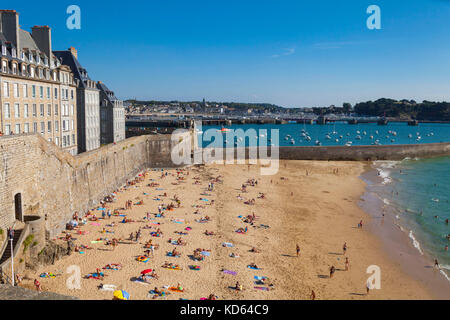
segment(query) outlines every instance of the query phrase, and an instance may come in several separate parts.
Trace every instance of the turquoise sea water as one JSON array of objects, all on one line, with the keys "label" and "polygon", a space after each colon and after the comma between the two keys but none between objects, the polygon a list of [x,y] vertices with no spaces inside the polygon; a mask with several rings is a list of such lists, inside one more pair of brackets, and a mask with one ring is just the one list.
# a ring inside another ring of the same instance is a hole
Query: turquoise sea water
[{"label": "turquoise sea water", "polygon": [[[282,146],[314,146],[320,143],[322,146],[342,146],[349,142],[353,145],[372,145],[377,143],[381,145],[398,144],[420,144],[425,143],[450,142],[450,124],[419,124],[419,126],[409,126],[405,123],[392,122],[385,126],[380,126],[375,123],[351,125],[342,122],[340,123],[322,125],[294,124],[275,125],[271,124],[259,125],[233,125],[225,127],[234,130],[241,129],[245,131],[250,130],[254,130],[254,137],[260,139],[267,139],[267,145],[272,144]],[[203,126],[200,130],[204,132],[198,135],[200,144],[206,147],[213,143],[213,146],[221,146],[220,142],[214,143],[215,139],[212,135],[222,128],[221,126]],[[270,141],[272,129],[279,129],[279,143],[274,139]],[[237,146],[244,146],[244,140],[238,142],[236,138],[235,141],[228,141],[229,146],[233,147],[237,142]],[[227,134],[221,134],[223,145],[226,145]],[[247,138],[245,145],[255,145],[255,142]]]},{"label": "turquoise sea water", "polygon": [[385,210],[392,213],[401,227],[408,235],[411,242],[421,254],[427,255],[431,260],[438,259],[442,271],[450,282],[450,252],[445,250],[446,245],[450,245],[450,241],[446,239],[450,232],[450,225],[446,223],[446,219],[450,219],[450,156],[430,159],[409,159],[397,162],[393,161],[379,161],[374,164],[384,180],[382,185],[373,189],[385,203]]}]

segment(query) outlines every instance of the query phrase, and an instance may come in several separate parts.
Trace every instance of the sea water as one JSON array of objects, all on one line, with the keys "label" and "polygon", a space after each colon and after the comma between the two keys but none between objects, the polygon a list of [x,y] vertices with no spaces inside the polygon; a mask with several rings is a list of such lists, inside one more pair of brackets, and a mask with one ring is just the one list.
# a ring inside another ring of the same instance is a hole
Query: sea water
[{"label": "sea water", "polygon": [[[245,132],[253,131],[252,137],[256,138],[256,142],[266,140],[269,147],[272,144],[276,146],[313,146],[317,145],[328,146],[343,146],[347,144],[355,145],[376,145],[420,144],[429,143],[450,142],[450,124],[426,123],[421,123],[417,126],[410,126],[406,123],[396,122],[392,122],[387,125],[379,125],[376,123],[350,125],[344,122],[337,122],[324,125],[310,124],[285,124],[281,125],[269,124],[264,124],[258,125],[252,124],[227,126],[226,129],[233,130],[241,129]],[[201,131],[198,135],[200,145],[204,147],[212,146],[217,147],[222,147],[221,143],[215,142],[215,137],[204,139],[209,135],[204,134],[210,129],[213,133],[217,133],[221,130],[222,126],[203,126]],[[226,143],[227,137],[227,133],[221,133],[223,146],[242,146],[255,145],[254,141],[248,138],[239,141],[235,139]],[[272,139],[271,132],[272,128],[279,130],[279,141]]]},{"label": "sea water", "polygon": [[432,263],[436,258],[440,264],[441,272],[450,282],[450,252],[445,250],[445,246],[450,245],[450,241],[446,239],[450,232],[450,225],[446,223],[446,219],[450,219],[450,156],[430,159],[406,159],[402,161],[376,161],[375,166],[382,181],[381,185],[373,186],[371,191],[375,192],[384,202],[384,210],[394,216],[399,226],[408,236],[411,243],[421,255],[426,255]]}]

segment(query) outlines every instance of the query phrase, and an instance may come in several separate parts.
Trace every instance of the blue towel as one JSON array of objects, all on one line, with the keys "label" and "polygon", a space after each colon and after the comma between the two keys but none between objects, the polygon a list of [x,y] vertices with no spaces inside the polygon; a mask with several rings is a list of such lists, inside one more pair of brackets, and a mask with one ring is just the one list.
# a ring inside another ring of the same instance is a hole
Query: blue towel
[{"label": "blue towel", "polygon": [[261,268],[255,268],[250,266],[246,266],[249,268],[255,270],[261,270]]}]

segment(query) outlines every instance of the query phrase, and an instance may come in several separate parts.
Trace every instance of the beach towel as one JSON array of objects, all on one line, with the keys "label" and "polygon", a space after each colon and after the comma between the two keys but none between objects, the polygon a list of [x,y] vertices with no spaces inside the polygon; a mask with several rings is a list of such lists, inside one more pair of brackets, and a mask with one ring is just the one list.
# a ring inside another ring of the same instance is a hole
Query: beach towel
[{"label": "beach towel", "polygon": [[202,201],[208,202],[210,200],[203,198],[199,199]]},{"label": "beach towel", "polygon": [[250,269],[257,270],[261,270],[261,268],[255,268],[251,266],[246,266]]},{"label": "beach towel", "polygon": [[171,293],[167,292],[164,292],[164,291],[160,294],[157,293],[153,290],[149,291],[150,294],[159,296],[160,297],[164,297],[169,294]]},{"label": "beach towel", "polygon": [[226,247],[233,247],[233,245],[234,244],[225,242],[221,244],[223,245],[221,246]]},{"label": "beach towel", "polygon": [[39,277],[44,278],[56,278],[56,275],[52,273],[43,273],[39,275],[41,276]]},{"label": "beach towel", "polygon": [[146,283],[145,281],[138,279],[134,280],[133,281],[133,282],[146,285],[150,285],[150,283]]},{"label": "beach towel", "polygon": [[144,256],[140,256],[135,259],[140,262],[146,263],[150,260],[146,257]]},{"label": "beach towel", "polygon": [[202,251],[201,254],[205,256],[210,256],[210,252],[206,251]]},{"label": "beach towel", "polygon": [[101,224],[99,223],[91,223],[92,226],[101,226]]},{"label": "beach towel", "polygon": [[267,291],[271,290],[267,287],[263,287],[255,286],[254,288],[258,290]]},{"label": "beach towel", "polygon": [[173,252],[169,252],[168,251],[167,256],[172,257],[177,257],[177,258],[181,256],[179,255],[174,256],[172,253]]},{"label": "beach towel", "polygon": [[95,240],[90,242],[93,244],[99,243],[103,243],[103,241],[99,241]]},{"label": "beach towel", "polygon": [[108,284],[104,284],[100,289],[100,290],[105,291],[115,291],[116,287],[116,285]]},{"label": "beach towel", "polygon": [[190,270],[196,270],[196,271],[200,270],[200,266],[196,265],[193,265],[189,266]]},{"label": "beach towel", "polygon": [[104,211],[107,209],[105,208],[97,208],[98,211]]},{"label": "beach towel", "polygon": [[178,267],[163,267],[170,270],[182,270],[182,268]]},{"label": "beach towel", "polygon": [[183,290],[181,290],[175,287],[169,287],[168,290],[173,292],[177,292],[181,293],[185,291]]},{"label": "beach towel", "polygon": [[254,276],[254,279],[257,280],[263,280],[268,278],[264,276],[263,276]]},{"label": "beach towel", "polygon": [[190,227],[186,227],[185,230],[188,231],[192,230],[192,228]]},{"label": "beach towel", "polygon": [[223,270],[223,273],[233,275],[233,276],[237,275],[237,272],[229,270]]}]

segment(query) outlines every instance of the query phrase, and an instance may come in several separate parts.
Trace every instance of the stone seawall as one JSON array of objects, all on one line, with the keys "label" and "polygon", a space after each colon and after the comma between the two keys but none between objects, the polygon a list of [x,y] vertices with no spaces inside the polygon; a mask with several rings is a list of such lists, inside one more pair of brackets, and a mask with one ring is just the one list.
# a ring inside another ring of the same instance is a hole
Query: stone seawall
[{"label": "stone seawall", "polygon": [[[12,225],[16,218],[21,221],[16,212],[18,194],[20,199],[22,209],[20,215],[47,217],[44,221],[47,237],[53,237],[63,229],[75,211],[83,212],[95,205],[105,196],[111,193],[145,168],[174,167],[171,158],[171,152],[173,145],[171,141],[171,135],[158,135],[134,137],[115,144],[108,145],[96,150],[75,156],[61,150],[53,144],[48,142],[39,135],[19,135],[0,138],[0,228],[4,229]],[[191,134],[187,131],[178,135],[187,137]]]},{"label": "stone seawall", "polygon": [[[364,161],[387,160],[402,160],[406,158],[425,158],[443,156],[450,156],[450,143],[436,143],[432,144],[402,145],[368,146],[353,146],[349,147],[343,146],[329,146],[297,147],[279,147],[279,154],[278,158],[281,160],[302,160],[347,161]],[[236,148],[231,152],[235,159],[248,159],[251,152],[258,154],[257,148],[248,147],[246,148]],[[264,158],[271,157],[270,146],[267,153],[259,154],[259,158]],[[226,149],[218,149],[218,154],[223,153],[223,159],[226,160]],[[197,150],[196,153],[205,153],[207,149]],[[211,156],[216,157],[213,151]],[[204,162],[212,162],[204,159]]]}]

